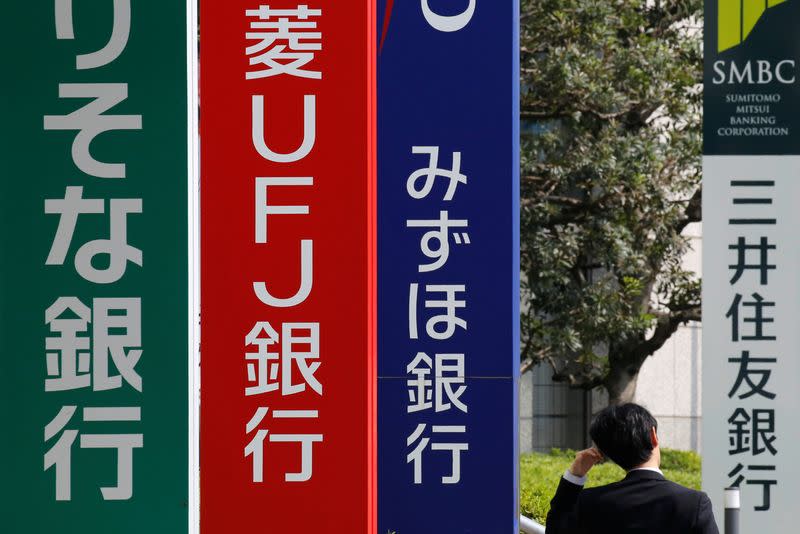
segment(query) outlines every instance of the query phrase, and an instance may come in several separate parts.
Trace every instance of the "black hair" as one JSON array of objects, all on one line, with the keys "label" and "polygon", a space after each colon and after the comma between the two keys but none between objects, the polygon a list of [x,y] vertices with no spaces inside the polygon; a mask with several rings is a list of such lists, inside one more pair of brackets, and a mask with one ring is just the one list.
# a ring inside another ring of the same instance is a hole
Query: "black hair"
[{"label": "black hair", "polygon": [[657,421],[648,410],[641,406],[633,403],[608,406],[598,413],[592,422],[590,429],[590,435],[596,447],[606,456],[625,470],[630,470],[648,461],[652,455],[653,445],[651,439],[651,430],[657,427]]}]

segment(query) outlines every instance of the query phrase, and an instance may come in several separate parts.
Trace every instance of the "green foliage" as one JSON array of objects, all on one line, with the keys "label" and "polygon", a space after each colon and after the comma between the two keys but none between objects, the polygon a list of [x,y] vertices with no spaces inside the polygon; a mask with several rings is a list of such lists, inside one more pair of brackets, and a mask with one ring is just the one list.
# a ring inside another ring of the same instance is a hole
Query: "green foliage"
[{"label": "green foliage", "polygon": [[690,451],[664,450],[662,452],[661,465],[662,469],[671,470],[691,472],[699,473],[701,469],[701,458],[697,453]]},{"label": "green foliage", "polygon": [[[521,483],[521,513],[544,525],[550,501],[564,472],[571,464],[574,457],[574,451],[553,450],[550,454],[535,453],[522,456],[520,469]],[[697,453],[663,449],[661,468],[667,479],[691,488],[700,489],[701,481],[701,460]],[[609,462],[594,467],[589,476],[587,487],[592,487],[604,485],[621,480],[625,475],[624,470]]]},{"label": "green foliage", "polygon": [[697,27],[703,2],[696,0],[522,0],[522,118],[528,134],[523,136],[522,221],[523,310],[524,361],[531,365],[545,360],[555,368],[555,378],[586,388],[607,385],[614,366],[636,369],[684,322],[699,318],[699,281],[681,267],[688,243],[681,232],[689,222],[699,220],[701,133],[700,125],[702,68],[701,33]]}]

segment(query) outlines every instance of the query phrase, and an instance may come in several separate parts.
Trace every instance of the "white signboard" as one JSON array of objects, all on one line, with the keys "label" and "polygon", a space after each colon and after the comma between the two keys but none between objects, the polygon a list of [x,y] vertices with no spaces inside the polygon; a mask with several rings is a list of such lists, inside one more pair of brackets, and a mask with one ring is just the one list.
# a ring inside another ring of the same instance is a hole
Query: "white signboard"
[{"label": "white signboard", "polygon": [[796,483],[800,478],[800,461],[796,453],[800,439],[800,419],[795,412],[800,404],[800,323],[800,205],[800,156],[708,156],[704,157],[703,221],[703,487],[710,495],[721,532],[723,519],[723,488],[736,486],[741,489],[741,532],[787,533],[793,530],[798,510]]}]

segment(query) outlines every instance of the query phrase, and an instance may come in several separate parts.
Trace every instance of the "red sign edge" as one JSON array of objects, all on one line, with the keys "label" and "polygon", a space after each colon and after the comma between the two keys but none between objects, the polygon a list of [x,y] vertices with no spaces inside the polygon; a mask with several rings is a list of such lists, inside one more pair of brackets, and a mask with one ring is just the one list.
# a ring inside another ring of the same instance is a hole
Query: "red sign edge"
[{"label": "red sign edge", "polygon": [[367,183],[368,207],[367,212],[368,288],[367,292],[368,328],[367,344],[368,370],[368,400],[367,404],[368,438],[367,448],[368,460],[367,481],[368,495],[367,532],[377,534],[377,352],[377,172],[377,28],[376,1],[367,0],[367,47],[367,137],[368,152],[367,163]]}]

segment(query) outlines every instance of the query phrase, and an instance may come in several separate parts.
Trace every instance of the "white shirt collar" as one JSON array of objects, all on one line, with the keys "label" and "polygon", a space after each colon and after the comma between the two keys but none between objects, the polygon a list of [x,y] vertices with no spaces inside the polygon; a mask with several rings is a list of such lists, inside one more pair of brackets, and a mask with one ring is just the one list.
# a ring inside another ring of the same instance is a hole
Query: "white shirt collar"
[{"label": "white shirt collar", "polygon": [[655,467],[642,467],[638,468],[635,468],[630,470],[629,472],[640,470],[643,470],[655,472],[662,475],[663,477],[663,473],[659,468]]}]

